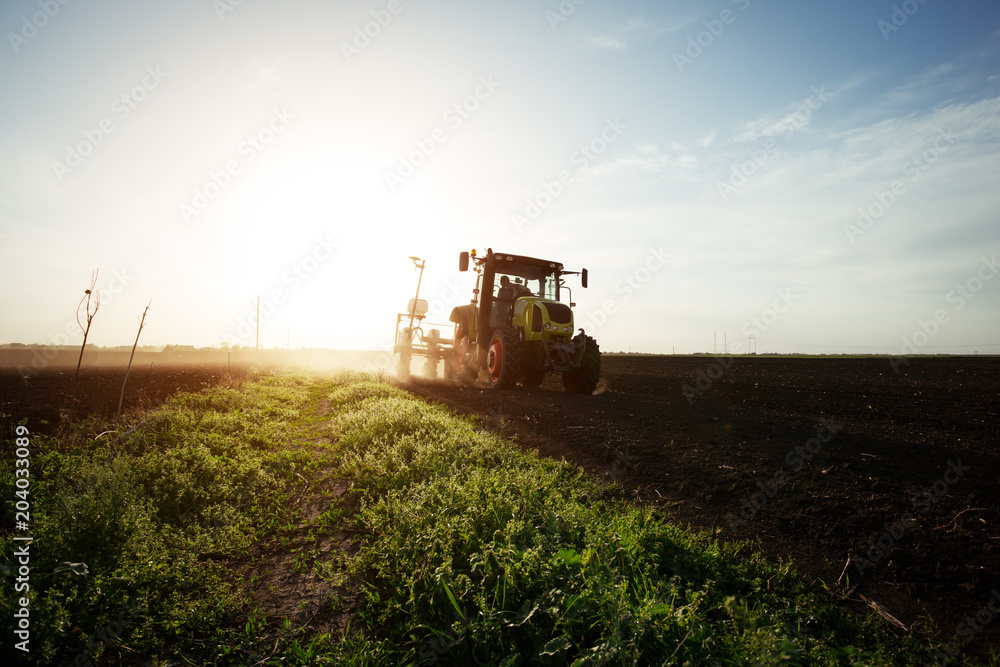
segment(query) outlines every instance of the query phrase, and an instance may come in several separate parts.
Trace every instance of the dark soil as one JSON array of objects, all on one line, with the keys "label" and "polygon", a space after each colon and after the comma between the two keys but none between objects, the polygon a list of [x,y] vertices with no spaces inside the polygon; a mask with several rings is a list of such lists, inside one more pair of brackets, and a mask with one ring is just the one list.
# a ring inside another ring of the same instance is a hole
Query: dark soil
[{"label": "dark soil", "polygon": [[717,530],[722,537],[752,541],[776,558],[791,559],[796,569],[825,583],[830,589],[865,609],[877,606],[913,631],[949,641],[957,634],[967,653],[981,655],[1000,642],[1000,615],[982,611],[1000,588],[1000,420],[1000,358],[914,358],[894,367],[887,358],[654,357],[604,356],[602,383],[593,397],[564,394],[558,377],[548,378],[540,390],[492,391],[486,388],[415,379],[407,385],[415,394],[447,404],[457,411],[482,415],[489,425],[515,437],[523,448],[579,464],[606,481],[619,483],[642,502],[662,507],[674,519],[697,528]]},{"label": "dark soil", "polygon": [[[12,424],[25,419],[32,432],[52,434],[61,420],[72,414],[77,417],[94,414],[106,418],[113,417],[117,412],[126,368],[82,369],[76,393],[77,401],[72,401],[75,368],[59,367],[40,371],[26,377],[13,368],[0,368],[0,434],[9,438]],[[167,366],[159,365],[154,368],[133,366],[129,374],[122,405],[123,412],[155,406],[177,391],[197,392],[224,382],[242,380],[246,375],[246,369],[234,367],[230,373],[224,366]]]}]

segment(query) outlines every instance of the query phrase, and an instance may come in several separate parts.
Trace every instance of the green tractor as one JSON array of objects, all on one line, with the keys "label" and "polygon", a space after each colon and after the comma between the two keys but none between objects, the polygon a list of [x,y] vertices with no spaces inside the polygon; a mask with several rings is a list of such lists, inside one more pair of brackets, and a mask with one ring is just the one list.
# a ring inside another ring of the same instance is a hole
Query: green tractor
[{"label": "green tractor", "polygon": [[471,303],[454,308],[450,317],[456,328],[452,352],[452,371],[458,379],[475,380],[482,370],[492,388],[511,389],[517,384],[530,389],[539,388],[547,372],[561,373],[565,389],[571,393],[592,394],[600,379],[601,357],[597,342],[582,330],[574,336],[573,302],[564,303],[559,299],[570,289],[565,286],[563,275],[581,275],[581,286],[587,288],[588,271],[565,271],[561,263],[504,253],[495,253],[489,248],[484,257],[478,257],[475,251],[460,254],[459,271],[469,271],[471,261],[478,276]]}]

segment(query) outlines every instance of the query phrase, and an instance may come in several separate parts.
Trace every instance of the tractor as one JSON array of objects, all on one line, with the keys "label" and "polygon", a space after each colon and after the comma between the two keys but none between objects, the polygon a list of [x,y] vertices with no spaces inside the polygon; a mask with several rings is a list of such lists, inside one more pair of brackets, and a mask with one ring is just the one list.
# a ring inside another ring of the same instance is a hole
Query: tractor
[{"label": "tractor", "polygon": [[[477,278],[471,303],[454,308],[449,318],[455,325],[455,334],[452,346],[451,371],[457,379],[474,380],[483,371],[490,386],[497,389],[509,389],[518,384],[527,389],[539,388],[547,372],[561,373],[566,392],[592,394],[600,379],[601,357],[597,342],[582,330],[574,336],[574,325],[572,295],[563,278],[567,275],[580,275],[583,289],[588,285],[588,271],[565,271],[561,263],[505,253],[495,253],[489,248],[484,257],[477,256],[476,251],[460,253],[459,271],[468,271],[472,262]],[[569,291],[568,304],[560,299]]]}]

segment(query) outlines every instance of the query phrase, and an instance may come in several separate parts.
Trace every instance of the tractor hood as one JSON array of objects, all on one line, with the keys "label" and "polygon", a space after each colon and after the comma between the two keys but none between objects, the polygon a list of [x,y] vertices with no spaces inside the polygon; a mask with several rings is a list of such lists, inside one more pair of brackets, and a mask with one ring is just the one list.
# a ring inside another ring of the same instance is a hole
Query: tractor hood
[{"label": "tractor hood", "polygon": [[523,326],[526,338],[532,340],[568,339],[572,337],[574,329],[574,320],[571,308],[567,305],[558,301],[530,296],[518,298],[514,303],[513,316],[515,326]]}]

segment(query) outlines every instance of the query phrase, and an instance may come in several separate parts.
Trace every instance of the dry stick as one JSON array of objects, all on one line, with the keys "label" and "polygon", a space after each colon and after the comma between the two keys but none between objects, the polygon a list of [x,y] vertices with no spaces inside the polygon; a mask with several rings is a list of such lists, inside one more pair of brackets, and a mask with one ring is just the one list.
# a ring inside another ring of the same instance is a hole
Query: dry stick
[{"label": "dry stick", "polygon": [[[957,522],[958,518],[967,512],[974,511],[984,511],[986,508],[968,508],[958,513],[950,523],[940,526],[935,527],[934,530],[940,530],[944,528],[947,528],[953,525]],[[950,530],[945,532],[951,532]]]},{"label": "dry stick", "polygon": [[884,606],[877,602],[868,598],[862,594],[860,597],[864,601],[877,613],[890,623],[896,627],[907,633],[911,632],[912,628],[904,624],[890,613]]},{"label": "dry stick", "polygon": [[116,418],[120,416],[121,412],[125,389],[131,366],[139,338],[141,334],[148,309],[151,304],[151,300],[144,310],[139,326],[136,339],[133,346],[122,387]]},{"label": "dry stick", "polygon": [[[70,410],[72,411],[75,406],[79,375],[84,351],[92,322],[98,311],[100,306],[100,292],[95,290],[99,269],[92,272],[92,278],[90,288],[85,291],[85,295],[81,300],[78,306],[76,314],[77,322],[83,332],[84,336],[75,376]],[[84,304],[86,300],[86,328],[80,321],[80,309]],[[94,299],[95,305],[93,312],[89,311],[92,297]]]}]

